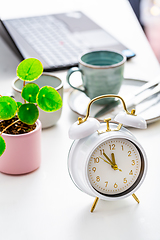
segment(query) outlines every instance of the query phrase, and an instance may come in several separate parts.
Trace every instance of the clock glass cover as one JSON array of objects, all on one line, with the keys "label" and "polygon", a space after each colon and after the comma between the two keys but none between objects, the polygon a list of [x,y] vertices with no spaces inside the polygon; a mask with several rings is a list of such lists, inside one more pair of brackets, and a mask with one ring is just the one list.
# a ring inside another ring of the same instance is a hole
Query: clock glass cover
[{"label": "clock glass cover", "polygon": [[137,146],[132,142],[128,140],[121,138],[116,138],[111,140],[107,140],[100,144],[92,153],[88,163],[88,178],[89,182],[93,189],[94,189],[101,194],[113,197],[122,196],[132,191],[139,183],[143,175],[144,167],[144,160],[142,156],[141,152]]}]

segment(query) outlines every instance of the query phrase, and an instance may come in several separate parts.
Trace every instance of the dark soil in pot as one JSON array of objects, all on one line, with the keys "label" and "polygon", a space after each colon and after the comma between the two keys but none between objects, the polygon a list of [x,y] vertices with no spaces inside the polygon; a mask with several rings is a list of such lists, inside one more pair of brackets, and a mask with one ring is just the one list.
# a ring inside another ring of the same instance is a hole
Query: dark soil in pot
[{"label": "dark soil in pot", "polygon": [[[5,130],[7,131],[3,132],[6,134],[10,134],[14,135],[27,133],[32,131],[36,128],[36,124],[35,123],[32,125],[28,125],[24,123],[23,124],[20,120],[14,124]],[[4,120],[0,121],[0,132],[2,132],[4,128],[5,129],[8,126],[14,122],[18,120],[18,119],[19,118],[15,117],[9,120]]]}]

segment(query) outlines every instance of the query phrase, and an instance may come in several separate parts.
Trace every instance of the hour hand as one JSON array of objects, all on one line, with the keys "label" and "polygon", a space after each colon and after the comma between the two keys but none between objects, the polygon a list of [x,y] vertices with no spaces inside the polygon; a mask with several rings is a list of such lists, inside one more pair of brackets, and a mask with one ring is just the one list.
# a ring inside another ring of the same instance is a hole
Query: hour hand
[{"label": "hour hand", "polygon": [[116,164],[115,159],[114,153],[111,153],[111,155],[112,161],[114,165]]},{"label": "hour hand", "polygon": [[119,169],[115,161],[115,157],[114,153],[111,153],[111,156],[114,170],[117,170],[121,171],[123,170]]}]

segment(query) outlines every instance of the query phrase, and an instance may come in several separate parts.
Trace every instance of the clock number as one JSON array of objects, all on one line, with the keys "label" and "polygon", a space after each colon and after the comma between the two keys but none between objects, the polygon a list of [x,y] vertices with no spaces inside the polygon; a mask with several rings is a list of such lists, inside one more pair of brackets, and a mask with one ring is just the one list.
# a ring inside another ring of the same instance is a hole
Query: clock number
[{"label": "clock number", "polygon": [[113,145],[109,145],[110,150],[115,150],[115,144],[111,144]]},{"label": "clock number", "polygon": [[100,155],[103,155],[104,151],[104,149],[101,149],[100,151]]},{"label": "clock number", "polygon": [[122,152],[124,149],[123,144],[122,146],[121,144]]},{"label": "clock number", "polygon": [[128,156],[131,156],[131,151],[128,151]]},{"label": "clock number", "polygon": [[132,165],[135,165],[135,160],[132,160]]},{"label": "clock number", "polygon": [[105,182],[105,187],[107,187],[108,183],[108,181]]},{"label": "clock number", "polygon": [[99,158],[97,157],[95,158],[94,159],[94,163],[99,163]]},{"label": "clock number", "polygon": [[96,171],[96,167],[94,167],[92,169],[94,173]]},{"label": "clock number", "polygon": [[119,187],[118,186],[115,182],[114,187],[115,188]]},{"label": "clock number", "polygon": [[129,173],[129,175],[133,175],[133,172],[132,169]]},{"label": "clock number", "polygon": [[98,175],[96,178],[97,183],[98,182],[100,181],[100,177]]},{"label": "clock number", "polygon": [[124,183],[127,183],[127,179],[125,177],[123,180]]}]

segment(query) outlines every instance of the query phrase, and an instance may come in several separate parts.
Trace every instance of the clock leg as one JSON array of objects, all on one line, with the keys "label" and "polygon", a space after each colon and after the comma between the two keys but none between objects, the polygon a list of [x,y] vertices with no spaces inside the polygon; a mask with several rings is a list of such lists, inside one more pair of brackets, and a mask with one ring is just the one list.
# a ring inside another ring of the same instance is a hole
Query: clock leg
[{"label": "clock leg", "polygon": [[99,199],[100,198],[96,197],[92,206],[91,211],[92,212],[93,212]]},{"label": "clock leg", "polygon": [[136,195],[134,194],[132,194],[132,197],[138,202],[136,203],[140,203],[140,202]]}]

